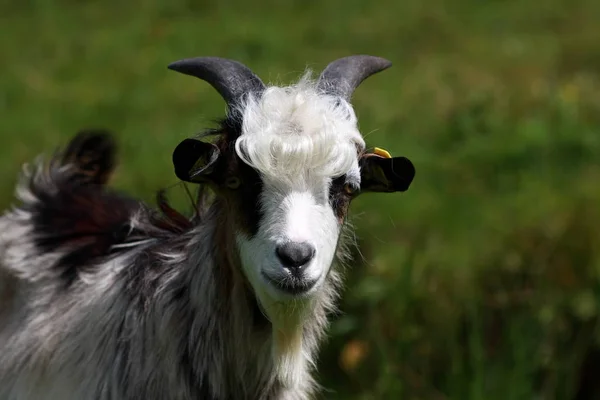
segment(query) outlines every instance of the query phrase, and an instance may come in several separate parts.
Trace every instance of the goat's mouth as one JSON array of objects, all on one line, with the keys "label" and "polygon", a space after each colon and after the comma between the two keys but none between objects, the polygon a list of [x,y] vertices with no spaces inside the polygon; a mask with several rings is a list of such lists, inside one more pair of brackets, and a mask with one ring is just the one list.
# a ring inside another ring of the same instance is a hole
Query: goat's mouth
[{"label": "goat's mouth", "polygon": [[279,291],[290,295],[297,296],[306,294],[317,285],[318,279],[311,280],[294,277],[293,276],[279,277],[275,278],[270,276],[265,272],[261,272],[262,277],[272,286]]}]

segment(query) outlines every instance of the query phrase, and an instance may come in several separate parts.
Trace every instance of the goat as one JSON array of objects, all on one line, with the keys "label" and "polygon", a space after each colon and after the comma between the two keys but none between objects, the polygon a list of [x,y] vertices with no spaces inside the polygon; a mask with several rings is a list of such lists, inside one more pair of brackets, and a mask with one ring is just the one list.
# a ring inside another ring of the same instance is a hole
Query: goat
[{"label": "goat", "polygon": [[347,210],[352,199],[364,192],[394,192],[407,190],[415,175],[414,165],[405,157],[393,158],[382,149],[368,150],[357,126],[357,118],[350,103],[351,94],[364,79],[391,66],[391,62],[378,57],[359,55],[338,59],[327,66],[315,81],[308,73],[290,87],[266,86],[249,68],[236,61],[214,57],[189,58],[170,64],[169,69],[207,81],[227,101],[227,113],[217,128],[181,142],[172,152],[175,176],[198,187],[193,217],[178,213],[159,195],[159,210],[106,187],[115,166],[116,148],[112,135],[103,131],[82,131],[62,151],[25,169],[15,191],[20,202],[0,218],[0,398],[4,400],[257,399],[288,400],[312,398],[320,388],[312,377],[318,348],[326,330],[328,313],[334,309],[350,237]]}]

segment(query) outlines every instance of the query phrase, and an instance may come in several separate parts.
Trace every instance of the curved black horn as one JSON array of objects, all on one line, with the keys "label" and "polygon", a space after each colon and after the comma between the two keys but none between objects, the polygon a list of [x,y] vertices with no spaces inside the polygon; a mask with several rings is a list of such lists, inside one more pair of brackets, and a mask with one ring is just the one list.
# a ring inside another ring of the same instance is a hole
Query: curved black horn
[{"label": "curved black horn", "polygon": [[264,90],[265,86],[261,79],[257,76],[246,66],[236,61],[217,57],[199,57],[195,58],[185,59],[169,64],[168,68],[175,71],[202,79],[212,85],[221,95],[230,107],[238,103],[245,94],[252,92],[259,94]]},{"label": "curved black horn", "polygon": [[393,64],[389,61],[379,57],[364,55],[354,55],[339,59],[330,63],[323,71],[319,77],[318,88],[330,94],[339,96],[349,101],[354,91],[365,79],[374,74],[388,68]]}]

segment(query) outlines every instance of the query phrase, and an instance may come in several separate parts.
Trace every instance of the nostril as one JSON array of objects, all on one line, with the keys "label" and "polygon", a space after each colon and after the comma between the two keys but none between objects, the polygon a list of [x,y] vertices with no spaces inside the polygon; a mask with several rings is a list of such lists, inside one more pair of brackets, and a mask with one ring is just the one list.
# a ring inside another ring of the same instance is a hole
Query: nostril
[{"label": "nostril", "polygon": [[288,242],[277,247],[276,254],[284,266],[297,269],[308,263],[314,256],[316,251],[315,247],[308,243],[304,242],[299,243],[297,242]]}]

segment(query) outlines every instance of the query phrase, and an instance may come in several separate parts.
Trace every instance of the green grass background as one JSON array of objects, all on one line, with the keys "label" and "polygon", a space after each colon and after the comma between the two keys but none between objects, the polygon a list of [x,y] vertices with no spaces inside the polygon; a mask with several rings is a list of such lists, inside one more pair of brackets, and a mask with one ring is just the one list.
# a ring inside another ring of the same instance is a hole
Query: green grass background
[{"label": "green grass background", "polygon": [[598,376],[599,313],[600,241],[600,2],[596,0],[465,0],[293,1],[91,0],[0,0],[0,206],[8,207],[21,164],[62,144],[81,127],[106,127],[118,133],[122,160],[113,185],[150,201],[157,189],[177,184],[170,162],[171,152],[180,140],[210,126],[224,111],[224,102],[208,84],[167,70],[166,64],[184,57],[211,55],[239,59],[268,81],[289,84],[308,67],[320,71],[330,60],[362,52],[391,59],[394,67],[363,82],[353,101],[368,143],[411,158],[418,169],[414,184],[406,194],[374,194],[361,197],[351,206],[362,253],[348,275],[348,286],[319,361],[319,374],[329,399],[454,399],[461,400],[556,399],[596,399],[600,393],[589,386]]}]

